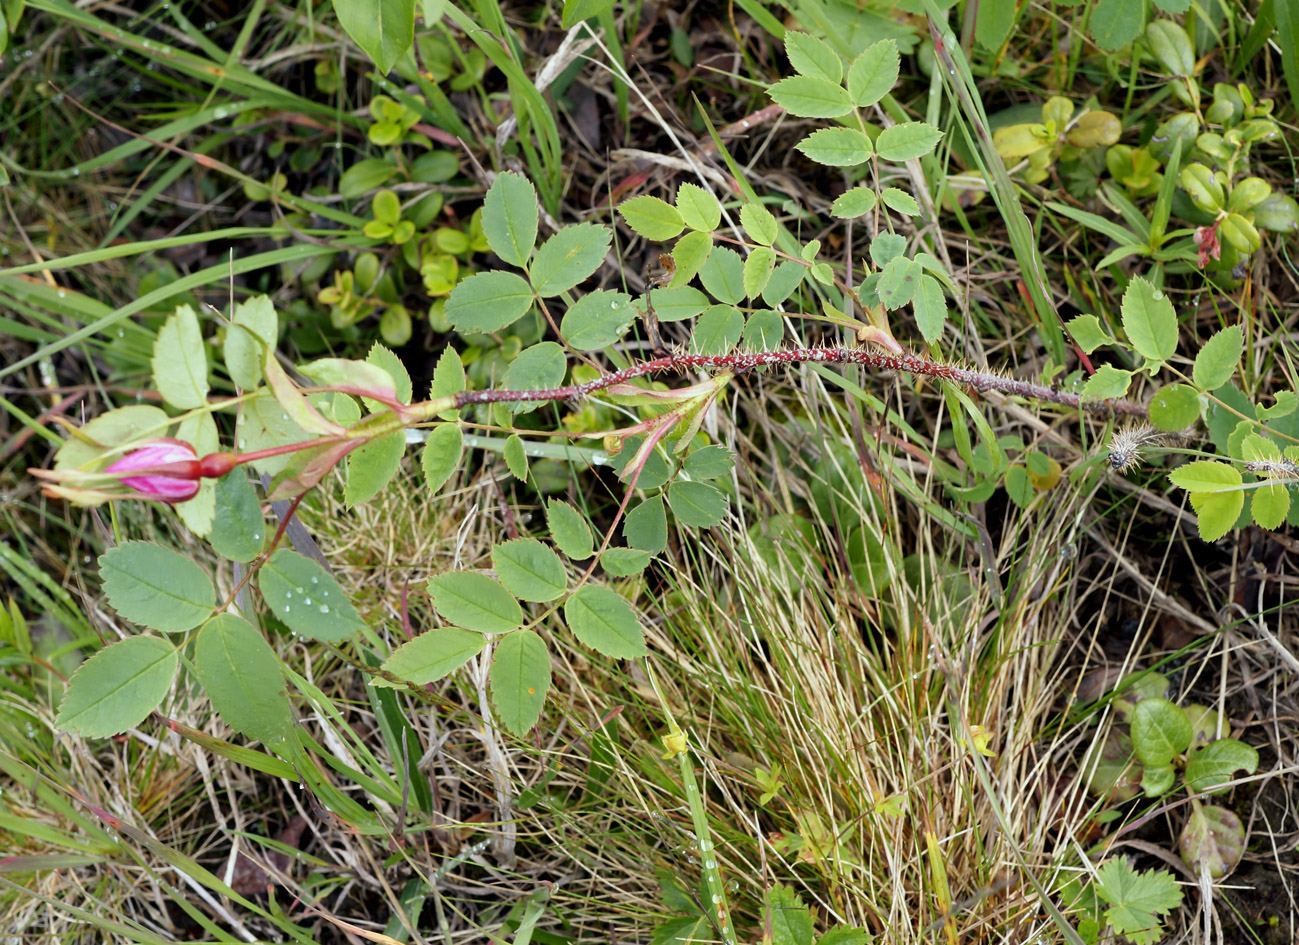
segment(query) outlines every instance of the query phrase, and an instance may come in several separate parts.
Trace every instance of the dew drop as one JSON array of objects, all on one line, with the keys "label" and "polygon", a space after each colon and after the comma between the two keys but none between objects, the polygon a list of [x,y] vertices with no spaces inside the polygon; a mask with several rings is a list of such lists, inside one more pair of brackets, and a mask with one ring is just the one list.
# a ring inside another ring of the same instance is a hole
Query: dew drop
[{"label": "dew drop", "polygon": [[309,606],[312,602],[310,598],[306,597],[305,599],[304,597],[304,604]]},{"label": "dew drop", "polygon": [[66,296],[66,291],[64,290],[58,290],[57,294],[59,298],[65,298]]},{"label": "dew drop", "polygon": [[327,614],[331,611],[328,605],[324,605],[322,604],[319,608],[319,612],[323,614]]},{"label": "dew drop", "polygon": [[290,613],[290,608],[287,604],[282,611],[287,614],[289,611]]},{"label": "dew drop", "polygon": [[1162,291],[1157,290],[1153,293],[1153,297],[1156,301],[1163,300],[1164,297]]}]

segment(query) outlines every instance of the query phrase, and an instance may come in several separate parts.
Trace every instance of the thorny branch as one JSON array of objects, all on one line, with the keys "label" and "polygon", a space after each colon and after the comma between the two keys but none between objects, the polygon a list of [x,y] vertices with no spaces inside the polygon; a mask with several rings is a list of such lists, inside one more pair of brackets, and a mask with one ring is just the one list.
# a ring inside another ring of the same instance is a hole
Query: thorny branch
[{"label": "thorny branch", "polygon": [[1030,382],[937,362],[909,354],[896,354],[863,348],[837,347],[815,347],[723,355],[680,354],[662,357],[606,374],[585,383],[544,390],[509,391],[499,390],[464,391],[454,395],[454,407],[458,408],[469,404],[538,401],[576,400],[640,377],[673,371],[708,368],[737,374],[759,366],[809,363],[858,364],[884,371],[897,371],[938,378],[965,385],[979,392],[996,391],[1100,414],[1143,418],[1148,415],[1145,406],[1124,400],[1085,400],[1078,394]]}]

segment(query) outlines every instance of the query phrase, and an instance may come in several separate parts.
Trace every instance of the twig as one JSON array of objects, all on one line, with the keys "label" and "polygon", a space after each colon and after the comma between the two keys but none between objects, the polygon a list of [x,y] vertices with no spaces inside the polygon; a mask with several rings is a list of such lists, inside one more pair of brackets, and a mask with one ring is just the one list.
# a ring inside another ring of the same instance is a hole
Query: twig
[{"label": "twig", "polygon": [[673,371],[714,369],[720,372],[740,373],[761,366],[812,363],[858,364],[884,371],[896,371],[945,379],[981,392],[994,391],[1107,415],[1146,417],[1145,406],[1124,400],[1084,400],[1080,395],[1025,381],[940,363],[910,354],[894,354],[862,348],[830,347],[826,348],[794,348],[772,351],[723,355],[674,355],[656,359],[603,375],[585,383],[544,390],[511,391],[507,390],[464,391],[453,396],[455,409],[471,404],[575,400],[644,376]]}]

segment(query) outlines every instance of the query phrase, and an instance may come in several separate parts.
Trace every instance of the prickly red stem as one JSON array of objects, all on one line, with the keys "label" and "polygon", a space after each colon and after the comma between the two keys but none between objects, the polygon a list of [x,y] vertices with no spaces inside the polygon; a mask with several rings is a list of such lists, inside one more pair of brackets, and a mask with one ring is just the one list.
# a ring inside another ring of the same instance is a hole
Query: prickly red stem
[{"label": "prickly red stem", "polygon": [[885,371],[898,371],[948,380],[981,391],[996,391],[1103,414],[1145,417],[1147,412],[1143,406],[1124,400],[1102,401],[1084,401],[1079,395],[1028,382],[944,364],[908,354],[895,354],[860,348],[795,348],[776,351],[725,355],[677,355],[660,358],[606,374],[584,383],[546,390],[512,391],[494,390],[468,391],[455,394],[454,406],[458,408],[468,404],[580,399],[607,388],[644,376],[676,370],[711,369],[736,373],[762,366],[808,363],[844,363],[859,364]]}]

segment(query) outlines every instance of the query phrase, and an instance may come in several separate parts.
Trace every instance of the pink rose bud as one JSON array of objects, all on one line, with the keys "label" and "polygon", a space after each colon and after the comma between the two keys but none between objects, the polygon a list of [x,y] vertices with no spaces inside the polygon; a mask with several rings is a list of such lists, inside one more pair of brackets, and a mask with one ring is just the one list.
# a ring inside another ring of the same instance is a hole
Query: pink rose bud
[{"label": "pink rose bud", "polygon": [[175,439],[161,438],[129,453],[108,467],[105,473],[118,474],[136,472],[138,475],[121,475],[120,481],[146,498],[172,503],[188,500],[198,492],[200,484],[197,454],[191,445]]}]

